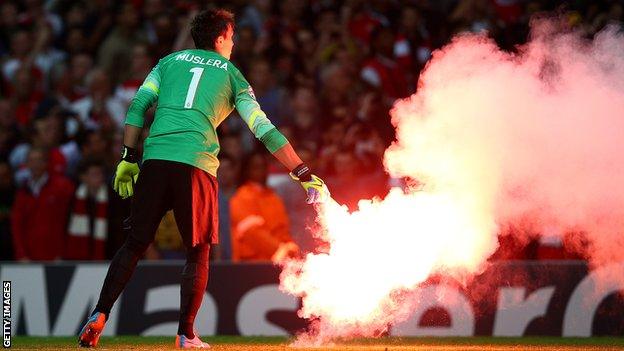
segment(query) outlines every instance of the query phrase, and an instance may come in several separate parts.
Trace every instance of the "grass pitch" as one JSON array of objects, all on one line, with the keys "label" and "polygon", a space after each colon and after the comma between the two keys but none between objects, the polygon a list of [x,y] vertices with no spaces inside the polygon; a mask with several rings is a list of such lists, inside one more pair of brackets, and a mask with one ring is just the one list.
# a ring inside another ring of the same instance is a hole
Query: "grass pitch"
[{"label": "grass pitch", "polygon": [[[296,348],[289,346],[292,339],[277,337],[251,337],[229,336],[202,337],[205,342],[211,343],[212,350],[248,350],[252,351],[267,350],[313,350],[350,351],[402,351],[406,350],[423,351],[458,351],[462,350],[477,351],[571,350],[624,350],[624,337],[620,338],[606,337],[581,338],[537,337],[514,338],[475,337],[459,338],[400,338],[360,339],[328,346],[315,348]],[[135,350],[140,351],[169,350],[173,349],[173,337],[153,337],[121,336],[119,337],[101,337],[97,350]],[[58,350],[79,349],[76,337],[14,337],[12,341],[12,349],[19,350]]]}]

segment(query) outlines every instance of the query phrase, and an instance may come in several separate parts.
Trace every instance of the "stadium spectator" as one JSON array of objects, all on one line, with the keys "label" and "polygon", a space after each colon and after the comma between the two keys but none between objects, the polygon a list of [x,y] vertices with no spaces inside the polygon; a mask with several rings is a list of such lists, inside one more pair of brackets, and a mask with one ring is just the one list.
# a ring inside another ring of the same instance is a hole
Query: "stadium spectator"
[{"label": "stadium spectator", "polygon": [[67,30],[66,37],[64,41],[63,50],[70,56],[77,55],[87,51],[87,39],[86,35],[84,31],[81,27],[69,27]]},{"label": "stadium spectator", "polygon": [[342,140],[346,132],[346,127],[344,123],[336,121],[334,121],[327,127],[322,135],[322,140],[320,149],[318,153],[317,161],[320,169],[324,170],[328,174],[332,168],[333,159],[340,148],[342,143]]},{"label": "stadium spectator", "polygon": [[241,71],[248,74],[251,70],[252,64],[254,59],[253,58],[258,56],[257,38],[253,28],[250,26],[240,26],[237,28],[236,39],[236,44],[237,50],[233,53],[232,60]]},{"label": "stadium spectator", "polygon": [[43,93],[40,88],[40,72],[27,64],[19,68],[13,73],[9,90],[9,95],[14,106],[16,122],[20,128],[24,128],[30,121],[38,105],[43,100]]},{"label": "stadium spectator", "polygon": [[106,161],[105,166],[112,166],[116,160],[111,160],[109,150],[111,149],[109,140],[106,133],[99,131],[86,131],[84,135],[81,147],[81,156],[85,159],[92,159]]},{"label": "stadium spectator", "polygon": [[106,131],[112,131],[122,128],[125,118],[127,107],[125,103],[118,97],[112,95],[111,84],[108,75],[104,70],[97,69],[90,72],[87,78],[87,84],[89,88],[89,95],[75,102],[71,105],[71,109],[79,115],[81,121],[87,129],[102,129]]},{"label": "stadium spectator", "polygon": [[283,202],[273,190],[266,186],[268,167],[268,162],[265,156],[259,153],[252,153],[243,161],[242,184],[236,191],[230,201],[232,257],[233,261],[279,260],[284,257],[296,254],[298,250],[297,246],[292,240],[289,233],[289,222]]},{"label": "stadium spectator", "polygon": [[68,28],[77,28],[84,27],[87,23],[88,10],[86,4],[81,1],[72,1],[68,6],[63,15],[63,24]]},{"label": "stadium spectator", "polygon": [[297,55],[297,32],[304,27],[302,16],[307,5],[304,1],[284,1],[277,3],[277,12],[267,21],[266,26],[269,33],[274,34],[269,37],[273,39],[272,47],[283,53],[287,53],[293,55]]},{"label": "stadium spectator", "polygon": [[41,17],[36,23],[34,30],[36,34],[33,54],[33,61],[37,68],[42,71],[44,87],[45,91],[47,91],[50,85],[50,78],[53,71],[57,69],[62,63],[64,61],[67,54],[63,51],[58,49],[53,45],[54,39],[54,30],[49,22],[47,22]]},{"label": "stadium spectator", "polygon": [[407,97],[412,90],[407,79],[407,73],[399,63],[394,55],[395,34],[390,27],[380,26],[375,29],[371,34],[372,55],[369,59],[365,61],[361,73],[361,78],[370,86],[382,92],[384,98],[384,102],[389,106],[397,99]]},{"label": "stadium spectator", "polygon": [[52,29],[55,36],[58,36],[62,29],[62,22],[60,17],[56,14],[47,10],[43,0],[30,0],[23,2],[23,12],[18,17],[18,22],[23,26],[32,26],[41,23],[48,25]]},{"label": "stadium spectator", "polygon": [[395,139],[394,129],[390,122],[387,109],[383,102],[383,97],[379,91],[368,91],[359,96],[357,116],[359,121],[364,123],[377,132],[384,142],[387,145]]},{"label": "stadium spectator", "polygon": [[[233,158],[235,162],[240,162],[243,158],[246,151],[241,141],[241,136],[237,133],[231,132],[226,134],[220,138],[221,150],[228,155]],[[230,120],[234,120],[231,117]]]},{"label": "stadium spectator", "polygon": [[301,29],[296,33],[297,37],[297,52],[296,56],[302,71],[304,73],[300,79],[308,84],[312,84],[309,78],[313,76],[318,68],[318,59],[316,56],[317,42],[314,37],[314,34],[308,29]]},{"label": "stadium spectator", "polygon": [[0,159],[6,160],[18,142],[20,133],[17,126],[13,107],[10,101],[6,99],[0,99]]},{"label": "stadium spectator", "polygon": [[89,1],[84,3],[86,6],[86,15],[82,26],[86,28],[88,39],[88,46],[87,52],[92,55],[95,55],[99,53],[103,43],[107,36],[111,32],[115,19],[115,14],[113,10],[114,3],[107,1]]},{"label": "stadium spectator", "polygon": [[460,0],[449,17],[450,22],[454,23],[457,29],[464,31],[478,32],[491,30],[495,27],[493,22],[496,20],[495,11],[491,1],[486,0]]},{"label": "stadium spectator", "polygon": [[348,7],[346,8],[349,14],[349,17],[347,25],[350,35],[358,41],[361,46],[368,46],[371,40],[371,33],[377,28],[381,26],[386,26],[390,25],[389,18],[382,12],[372,6],[377,5],[382,2],[379,1],[369,3],[361,1],[363,2],[355,2],[352,7]]},{"label": "stadium spectator", "polygon": [[[16,71],[23,65],[28,66],[31,60],[32,42],[32,34],[29,30],[19,29],[8,33],[10,36],[10,55],[2,65],[2,73],[5,80],[9,82],[12,81]],[[41,75],[40,70],[37,74]]]},{"label": "stadium spectator", "polygon": [[287,102],[287,95],[285,91],[277,86],[268,60],[259,58],[250,63],[249,82],[253,89],[256,99],[264,111],[266,111],[267,116],[271,116],[271,120],[274,125],[279,126],[283,125],[283,119],[285,116],[284,108]]},{"label": "stadium spectator", "polygon": [[267,38],[267,22],[272,15],[272,5],[271,1],[263,0],[251,0],[248,4],[244,5],[243,9],[242,9],[238,26],[242,28],[246,26],[250,26],[254,30],[254,34],[258,37]]},{"label": "stadium spectator", "polygon": [[321,127],[319,123],[320,115],[318,109],[318,102],[312,88],[301,86],[296,88],[290,101],[290,105],[292,110],[290,114],[290,125],[292,126],[294,138],[297,146],[304,146],[312,150],[318,149],[318,144],[321,132]]},{"label": "stadium spectator", "polygon": [[357,97],[361,92],[361,87],[355,79],[352,71],[351,73],[345,62],[334,62],[323,67],[320,73],[322,88],[320,95],[320,105],[322,109],[323,123],[326,127],[330,123],[336,121],[340,121],[347,124],[351,122],[356,115],[358,108],[358,101]]},{"label": "stadium spectator", "polygon": [[346,204],[351,211],[356,209],[360,199],[369,199],[379,195],[383,195],[387,187],[385,179],[380,179],[364,172],[362,163],[353,152],[346,149],[342,149],[337,151],[333,158],[332,168],[333,172],[331,176],[327,177],[328,188],[332,189],[332,198],[341,204]]},{"label": "stadium spectator", "polygon": [[[376,190],[361,193],[357,184],[349,202],[356,202],[356,197],[383,193],[385,174],[381,166],[384,147],[395,139],[388,111],[395,98],[408,95],[415,90],[420,72],[435,50],[448,43],[452,36],[463,31],[484,31],[504,49],[513,52],[527,40],[531,15],[556,10],[561,14],[561,24],[591,37],[610,23],[622,21],[624,14],[622,2],[608,0],[567,2],[538,0],[534,1],[471,0],[451,1],[381,1],[298,1],[244,0],[229,3],[237,18],[237,36],[232,61],[249,79],[260,104],[274,123],[299,147],[313,151],[320,173],[334,173],[337,158],[356,164],[363,178],[372,179]],[[104,161],[107,170],[118,162],[121,143],[120,124],[138,83],[143,80],[155,58],[193,45],[186,27],[197,12],[211,5],[203,2],[178,0],[108,1],[7,1],[0,2],[0,159],[9,160],[16,183],[21,184],[30,177],[25,156],[33,147],[48,150],[49,173],[76,176],[77,160],[95,157]],[[240,165],[244,154],[257,151],[258,145],[240,118],[234,116],[220,125],[221,149]],[[108,252],[115,252],[125,237],[122,224],[128,213],[128,203],[111,195]],[[296,242],[301,243],[294,228],[305,221],[293,210],[290,214],[291,233]],[[271,173],[271,179],[283,179],[288,175]],[[348,195],[350,184],[335,195]],[[153,110],[149,110],[145,121],[151,120]],[[79,151],[73,140],[81,142]]]},{"label": "stadium spectator", "polygon": [[63,133],[60,119],[55,114],[50,114],[42,118],[36,120],[31,123],[33,129],[31,142],[21,143],[14,148],[9,157],[10,162],[13,169],[17,169],[16,175],[16,182],[21,183],[29,177],[31,169],[28,165],[28,157],[29,151],[33,148],[39,148],[47,151],[46,161],[47,169],[51,174],[64,175],[67,168],[67,162],[70,155],[62,151],[71,149],[67,148],[62,148],[61,143]]},{"label": "stadium spectator", "polygon": [[48,152],[40,148],[33,148],[28,151],[27,162],[29,177],[19,186],[11,214],[11,226],[15,259],[25,261],[54,260],[62,257],[69,210],[74,188],[70,181],[61,175],[48,172]]},{"label": "stadium spectator", "polygon": [[388,145],[384,141],[377,130],[362,124],[357,135],[352,131],[354,139],[353,145],[354,155],[361,161],[362,167],[361,171],[369,181],[369,189],[374,196],[384,196],[388,189],[388,176],[385,172],[383,164],[383,155]]},{"label": "stadium spectator", "polygon": [[98,64],[110,75],[112,84],[116,84],[128,78],[128,72],[120,67],[130,67],[131,65],[133,51],[132,50],[135,45],[147,42],[147,37],[143,30],[139,26],[139,13],[132,2],[125,2],[119,8],[115,17],[116,23],[111,32],[106,38],[102,44],[98,52]]},{"label": "stadium spectator", "polygon": [[148,75],[154,63],[149,50],[149,46],[144,44],[138,44],[134,46],[130,69],[130,76],[115,88],[115,97],[124,103],[126,110],[129,105],[136,92],[146,76]]},{"label": "stadium spectator", "polygon": [[170,53],[173,45],[176,39],[177,25],[175,18],[165,11],[157,15],[152,22],[155,41],[151,43],[153,54],[154,52],[154,57],[163,57]]},{"label": "stadium spectator", "polygon": [[55,98],[64,106],[68,107],[73,103],[87,96],[89,92],[89,88],[87,84],[87,77],[93,66],[93,60],[91,56],[83,53],[79,53],[72,56],[69,60],[68,66],[63,73],[60,73],[53,86]]},{"label": "stadium spectator", "polygon": [[430,58],[432,50],[432,45],[429,31],[426,25],[423,17],[417,7],[413,6],[406,6],[401,11],[397,36],[394,46],[394,53],[399,63],[408,74],[413,75],[409,80],[415,84],[417,79],[417,73],[423,68],[425,63]]},{"label": "stadium spectator", "polygon": [[104,166],[100,161],[93,159],[84,159],[79,168],[79,176],[80,182],[75,192],[72,204],[65,244],[64,258],[72,260],[102,260],[106,258],[106,242],[108,238],[109,187],[105,180],[105,171]]},{"label": "stadium spectator", "polygon": [[170,53],[177,35],[177,25],[175,16],[170,10],[165,2],[161,0],[148,0],[143,2],[142,8],[144,23],[143,27],[146,33],[147,39],[154,52],[154,57],[163,57]]}]

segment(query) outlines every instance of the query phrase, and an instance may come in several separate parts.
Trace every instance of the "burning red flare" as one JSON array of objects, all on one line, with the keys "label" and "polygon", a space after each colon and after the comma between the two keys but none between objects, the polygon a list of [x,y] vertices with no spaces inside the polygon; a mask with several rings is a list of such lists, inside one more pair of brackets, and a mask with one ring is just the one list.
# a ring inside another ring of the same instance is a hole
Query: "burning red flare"
[{"label": "burning red flare", "polygon": [[622,259],[624,244],[624,103],[624,37],[614,28],[608,28],[591,41],[584,40],[576,33],[558,33],[550,22],[543,21],[533,24],[532,40],[515,54],[500,51],[492,40],[480,35],[459,35],[446,47],[436,52],[422,75],[418,94],[396,104],[392,114],[398,140],[386,151],[385,166],[391,176],[415,178],[424,183],[422,189],[393,190],[384,200],[361,200],[358,211],[351,213],[333,202],[319,208],[319,222],[324,230],[317,234],[329,244],[326,252],[306,255],[305,260],[286,262],[281,278],[281,289],[304,299],[299,315],[316,321],[303,343],[323,343],[336,337],[372,336],[407,318],[403,296],[435,272],[462,278],[482,271],[487,259],[497,248],[497,235],[501,226],[520,222],[534,231],[555,233],[578,232],[578,237],[588,243],[586,253],[595,264]]}]

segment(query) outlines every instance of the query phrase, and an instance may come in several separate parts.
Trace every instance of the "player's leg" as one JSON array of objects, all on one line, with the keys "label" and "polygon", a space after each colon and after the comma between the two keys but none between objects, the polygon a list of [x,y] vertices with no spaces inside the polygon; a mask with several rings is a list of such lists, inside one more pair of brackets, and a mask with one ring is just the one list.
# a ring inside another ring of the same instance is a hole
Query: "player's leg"
[{"label": "player's leg", "polygon": [[166,188],[166,168],[157,161],[147,161],[144,165],[137,182],[135,194],[132,200],[131,215],[124,225],[129,225],[127,238],[125,242],[115,255],[110,264],[95,310],[81,331],[79,337],[80,345],[88,347],[95,346],[104,327],[104,324],[113,305],[123,290],[132,275],[139,260],[153,240],[157,227],[168,207],[168,192]]},{"label": "player's leg", "polygon": [[184,341],[197,342],[203,344],[195,334],[193,327],[195,318],[200,307],[206,289],[208,278],[208,264],[210,243],[216,243],[218,223],[217,210],[217,188],[216,179],[207,173],[195,167],[184,165],[180,165],[174,172],[172,179],[176,179],[173,204],[175,218],[184,243],[187,249],[187,260],[182,274],[180,315],[178,333],[176,345],[184,348]]},{"label": "player's leg", "polygon": [[[179,337],[183,336],[191,340],[196,338],[194,331],[194,321],[201,305],[208,281],[208,274],[209,268],[208,264],[209,250],[210,244],[198,244],[191,248],[187,248],[187,253],[186,262],[182,273],[182,277],[180,297],[180,313],[178,331]],[[183,340],[178,340],[177,344],[184,344]]]}]

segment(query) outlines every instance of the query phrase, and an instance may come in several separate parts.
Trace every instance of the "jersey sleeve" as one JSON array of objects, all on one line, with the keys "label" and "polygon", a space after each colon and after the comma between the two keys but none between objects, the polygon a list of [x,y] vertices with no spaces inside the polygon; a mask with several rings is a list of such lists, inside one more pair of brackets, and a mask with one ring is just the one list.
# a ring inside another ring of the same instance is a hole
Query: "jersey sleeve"
[{"label": "jersey sleeve", "polygon": [[161,75],[160,64],[159,62],[148,75],[140,87],[132,100],[127,112],[125,124],[132,125],[138,127],[143,127],[144,121],[144,115],[148,108],[156,102],[158,98],[161,80]]},{"label": "jersey sleeve", "polygon": [[233,80],[232,85],[234,97],[234,104],[239,114],[253,133],[257,139],[259,139],[271,153],[279,149],[288,143],[286,139],[275,127],[267,117],[256,100],[253,90],[250,85],[240,72],[236,71],[233,76]]}]

